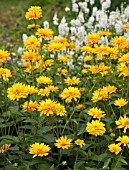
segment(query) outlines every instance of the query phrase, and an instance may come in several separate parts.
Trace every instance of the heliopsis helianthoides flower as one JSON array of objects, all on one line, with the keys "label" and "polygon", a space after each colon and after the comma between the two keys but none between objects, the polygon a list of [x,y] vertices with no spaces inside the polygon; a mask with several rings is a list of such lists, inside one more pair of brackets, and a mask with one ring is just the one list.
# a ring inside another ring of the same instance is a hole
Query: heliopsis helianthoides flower
[{"label": "heliopsis helianthoides flower", "polygon": [[72,42],[70,42],[69,45],[69,49],[71,50],[75,50],[75,46],[76,47],[74,43]]},{"label": "heliopsis helianthoides flower", "polygon": [[32,111],[36,110],[38,106],[38,102],[36,101],[33,102],[31,99],[29,102],[27,101],[23,104],[22,109],[23,111],[27,111],[28,110]]},{"label": "heliopsis helianthoides flower", "polygon": [[111,39],[111,43],[115,46],[119,46],[119,47],[124,43],[126,42],[126,38],[123,36],[118,36],[120,37],[117,36]]},{"label": "heliopsis helianthoides flower", "polygon": [[52,92],[58,91],[59,88],[56,86],[49,85],[47,88]]},{"label": "heliopsis helianthoides flower", "polygon": [[0,147],[0,153],[3,153],[10,148],[10,144],[5,144],[1,146]]},{"label": "heliopsis helianthoides flower", "polygon": [[100,38],[99,34],[95,33],[91,33],[93,34],[88,34],[86,37],[86,41],[91,42],[89,43],[94,43],[100,40]]},{"label": "heliopsis helianthoides flower", "polygon": [[40,111],[40,115],[41,117],[44,113],[46,116],[50,116],[49,115],[54,113],[55,111],[55,106],[56,102],[50,99],[46,99],[45,102],[43,99],[39,104],[38,111]]},{"label": "heliopsis helianthoides flower", "polygon": [[117,72],[120,72],[119,77],[122,75],[126,76],[124,77],[129,76],[129,69],[127,65],[125,64],[127,63],[121,63],[117,65]]},{"label": "heliopsis helianthoides flower", "polygon": [[129,129],[129,119],[128,116],[127,118],[125,114],[124,117],[120,116],[119,120],[115,121],[115,122],[117,126],[117,128],[124,128],[124,133],[126,133],[126,130]]},{"label": "heliopsis helianthoides flower", "polygon": [[5,81],[9,81],[9,77],[11,77],[12,76],[10,70],[6,68],[0,68],[0,78],[1,78]]},{"label": "heliopsis helianthoides flower", "polygon": [[54,42],[50,42],[47,47],[47,50],[50,51],[54,52],[58,52],[65,49],[66,47],[67,46],[62,43]]},{"label": "heliopsis helianthoides flower", "polygon": [[28,12],[26,12],[25,16],[27,20],[31,20],[34,19],[34,20],[38,19],[42,17],[42,10],[40,6],[31,6],[28,10]]},{"label": "heliopsis helianthoides flower", "polygon": [[120,108],[126,105],[128,102],[126,99],[122,98],[118,98],[118,99],[114,101],[114,105],[120,107]]},{"label": "heliopsis helianthoides flower", "polygon": [[57,75],[60,76],[64,75],[68,72],[67,69],[58,68],[57,71],[58,71]]},{"label": "heliopsis helianthoides flower", "polygon": [[75,144],[81,147],[82,149],[82,146],[85,146],[84,140],[77,139],[76,141],[75,139]]},{"label": "heliopsis helianthoides flower", "polygon": [[78,78],[74,76],[73,78],[67,77],[69,78],[65,79],[64,80],[67,85],[78,85],[80,82],[80,78]]},{"label": "heliopsis helianthoides flower", "polygon": [[117,155],[121,150],[121,148],[119,144],[110,144],[108,147],[110,152],[115,153]]},{"label": "heliopsis helianthoides flower", "polygon": [[82,69],[81,73],[84,74],[88,73],[90,71],[87,69]]},{"label": "heliopsis helianthoides flower", "polygon": [[83,60],[85,62],[91,61],[93,58],[93,56],[92,56],[88,55],[90,56],[85,56]]},{"label": "heliopsis helianthoides flower", "polygon": [[10,53],[8,51],[2,50],[0,48],[0,63],[1,63],[10,58]]},{"label": "heliopsis helianthoides flower", "polygon": [[121,145],[122,145],[126,146],[126,144],[129,149],[129,136],[126,135],[121,137],[120,136],[115,140],[120,142],[118,143]]},{"label": "heliopsis helianthoides flower", "polygon": [[56,87],[51,85],[47,87],[44,88],[46,89],[40,89],[38,93],[38,95],[40,95],[45,96],[46,95],[47,96],[51,93],[49,92],[53,92],[58,91],[58,87]]},{"label": "heliopsis helianthoides flower", "polygon": [[126,63],[128,64],[129,62],[129,52],[123,55],[119,58],[119,62]]},{"label": "heliopsis helianthoides flower", "polygon": [[54,111],[56,115],[62,116],[61,117],[65,115],[66,113],[65,107],[59,103],[56,103],[55,106],[55,111]]},{"label": "heliopsis helianthoides flower", "polygon": [[29,95],[33,94],[38,93],[38,89],[34,86],[27,85],[26,88],[27,88],[27,92]]},{"label": "heliopsis helianthoides flower", "polygon": [[98,33],[100,36],[108,36],[113,34],[109,31],[105,31],[103,30]]},{"label": "heliopsis helianthoides flower", "polygon": [[93,50],[91,51],[95,54],[108,55],[109,53],[109,47],[107,46],[102,45],[98,46],[99,45],[95,44]]},{"label": "heliopsis helianthoides flower", "polygon": [[34,155],[33,158],[37,156],[41,157],[46,156],[49,154],[51,148],[49,147],[50,146],[43,143],[40,143],[42,144],[35,142],[37,143],[35,143],[31,145],[30,144],[29,153]]},{"label": "heliopsis helianthoides flower", "polygon": [[44,61],[43,64],[44,67],[50,66],[54,65],[54,60],[52,59],[48,59]]},{"label": "heliopsis helianthoides flower", "polygon": [[41,28],[40,27],[40,25],[36,24],[31,24],[26,27],[29,29]]},{"label": "heliopsis helianthoides flower", "polygon": [[68,46],[67,38],[63,37],[58,37],[60,38],[53,38],[55,39],[51,42],[60,43],[64,44],[64,46]]},{"label": "heliopsis helianthoides flower", "polygon": [[8,93],[7,97],[11,100],[17,100],[17,101],[21,98],[26,98],[28,96],[28,92],[26,91],[28,91],[26,86],[24,85],[26,84],[19,83],[15,83],[10,87],[8,88],[7,93]]},{"label": "heliopsis helianthoides flower", "polygon": [[88,111],[88,114],[91,116],[93,116],[93,118],[101,119],[101,118],[105,117],[104,111],[101,111],[103,110],[96,108],[98,107],[94,107],[92,108]]},{"label": "heliopsis helianthoides flower", "polygon": [[47,96],[48,97],[50,93],[50,89],[48,87],[44,87],[46,88],[44,89],[41,88],[38,93],[38,95]]},{"label": "heliopsis helianthoides flower", "polygon": [[124,23],[124,28],[125,30],[129,30],[129,23],[128,21],[125,25]]},{"label": "heliopsis helianthoides flower", "polygon": [[87,123],[86,130],[89,134],[97,136],[99,136],[97,135],[102,136],[105,132],[106,130],[104,126],[106,125],[102,123],[104,122],[100,122],[99,120],[92,120],[91,124],[90,122]]},{"label": "heliopsis helianthoides flower", "polygon": [[66,137],[67,136],[63,137],[64,136],[60,137],[60,138],[56,140],[55,146],[58,148],[67,149],[72,145],[71,142],[73,140]]},{"label": "heliopsis helianthoides flower", "polygon": [[53,30],[48,28],[39,28],[36,33],[36,36],[37,34],[39,38],[47,39],[52,38],[53,38],[53,34],[54,34]]},{"label": "heliopsis helianthoides flower", "polygon": [[52,82],[51,78],[45,76],[41,76],[37,78],[36,77],[36,81],[40,84],[52,84]]},{"label": "heliopsis helianthoides flower", "polygon": [[35,36],[31,36],[29,37],[24,41],[24,45],[26,49],[31,50],[38,50],[39,49],[41,44]]},{"label": "heliopsis helianthoides flower", "polygon": [[21,57],[23,60],[27,60],[35,62],[35,60],[36,62],[39,57],[37,56],[39,56],[37,52],[28,51],[30,52],[28,52],[27,50],[26,53],[25,51]]},{"label": "heliopsis helianthoides flower", "polygon": [[73,98],[76,102],[78,97],[79,99],[81,95],[79,89],[74,87],[70,87],[72,86],[69,87],[64,89],[63,91],[59,96],[64,100],[66,100],[64,101],[70,103]]},{"label": "heliopsis helianthoides flower", "polygon": [[93,94],[92,99],[91,99],[94,103],[99,101],[100,100],[107,100],[110,96],[110,94],[116,92],[116,87],[115,86],[111,86],[109,85],[102,88],[98,88],[100,89],[94,91]]},{"label": "heliopsis helianthoides flower", "polygon": [[91,46],[87,45],[80,47],[80,51],[83,52],[87,52],[92,53],[93,49]]},{"label": "heliopsis helianthoides flower", "polygon": [[65,63],[69,62],[70,58],[70,56],[68,55],[64,55],[66,56],[60,56],[58,57],[58,61],[61,61],[59,62]]},{"label": "heliopsis helianthoides flower", "polygon": [[79,104],[75,107],[78,109],[85,109],[86,107],[87,106],[83,104]]}]

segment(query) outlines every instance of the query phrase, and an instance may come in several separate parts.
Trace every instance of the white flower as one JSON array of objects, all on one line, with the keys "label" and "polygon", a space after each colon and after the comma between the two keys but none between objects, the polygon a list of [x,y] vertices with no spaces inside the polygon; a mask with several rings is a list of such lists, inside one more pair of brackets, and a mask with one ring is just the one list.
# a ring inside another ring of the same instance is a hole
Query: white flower
[{"label": "white flower", "polygon": [[48,21],[45,21],[43,22],[44,28],[49,28],[49,22]]},{"label": "white flower", "polygon": [[25,39],[26,41],[28,37],[27,34],[23,34],[22,37],[24,43]]},{"label": "white flower", "polygon": [[70,11],[70,9],[71,8],[67,7],[65,9],[66,12]]},{"label": "white flower", "polygon": [[72,11],[74,12],[78,12],[79,11],[78,6],[78,4],[74,3],[72,5]]},{"label": "white flower", "polygon": [[96,16],[97,10],[98,10],[97,7],[93,7],[92,15],[95,16]]},{"label": "white flower", "polygon": [[18,52],[20,55],[24,52],[24,48],[20,47],[18,47]]},{"label": "white flower", "polygon": [[92,6],[95,2],[95,0],[90,0],[90,3]]},{"label": "white flower", "polygon": [[80,11],[78,17],[79,21],[83,23],[84,23],[84,16],[83,12]]},{"label": "white flower", "polygon": [[77,31],[75,27],[71,27],[70,30],[71,30],[71,34],[74,35],[78,32]]}]

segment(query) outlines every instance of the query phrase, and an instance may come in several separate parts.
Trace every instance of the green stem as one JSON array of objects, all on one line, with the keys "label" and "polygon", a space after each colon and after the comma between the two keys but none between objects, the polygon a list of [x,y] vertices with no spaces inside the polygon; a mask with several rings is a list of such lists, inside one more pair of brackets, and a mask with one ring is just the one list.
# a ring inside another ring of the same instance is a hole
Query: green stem
[{"label": "green stem", "polygon": [[78,157],[78,152],[77,150],[75,161],[74,166],[74,170],[76,170],[76,165]]}]

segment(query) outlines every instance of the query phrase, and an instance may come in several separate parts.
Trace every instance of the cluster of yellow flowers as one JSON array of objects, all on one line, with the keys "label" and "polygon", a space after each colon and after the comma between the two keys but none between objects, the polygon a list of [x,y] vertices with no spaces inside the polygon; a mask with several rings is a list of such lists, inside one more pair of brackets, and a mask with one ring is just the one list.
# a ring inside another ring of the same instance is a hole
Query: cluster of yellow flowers
[{"label": "cluster of yellow flowers", "polygon": [[[50,123],[51,128],[53,128],[53,118],[56,123],[58,131],[52,129],[53,133],[57,138],[54,142],[54,147],[61,149],[67,149],[75,144],[76,148],[78,146],[82,148],[85,144],[83,139],[88,140],[91,135],[95,138],[99,136],[100,139],[110,132],[109,128],[114,128],[113,135],[110,135],[113,141],[116,134],[118,138],[115,138],[115,142],[107,145],[109,151],[113,153],[118,154],[122,149],[121,145],[129,147],[129,138],[126,134],[129,128],[129,117],[128,117],[125,109],[128,104],[128,97],[129,89],[128,91],[129,61],[129,41],[123,36],[110,37],[110,45],[105,44],[107,43],[100,44],[101,36],[107,37],[113,34],[109,31],[101,31],[89,34],[86,37],[86,43],[81,46],[78,53],[76,50],[75,42],[70,40],[65,37],[54,37],[54,30],[47,28],[43,28],[35,23],[27,26],[28,28],[36,31],[35,35],[28,37],[24,42],[24,51],[21,56],[21,60],[23,60],[22,66],[21,68],[27,79],[25,84],[23,79],[19,79],[19,82],[15,81],[13,83],[7,84],[7,94],[8,100],[17,100],[13,103],[19,103],[19,110],[25,115],[26,113],[36,113],[39,117],[41,116],[45,119],[45,123],[38,124],[35,129],[46,126]],[[37,156],[41,157],[46,156],[50,153],[52,148],[44,143],[37,142],[38,138],[29,146],[29,153],[34,155],[33,158]],[[35,6],[28,9],[25,16],[27,20],[36,20],[42,17],[42,11],[41,7]],[[1,82],[8,83],[9,79],[13,79],[13,74],[8,68],[0,68],[0,78]],[[10,53],[4,50],[0,50],[0,63],[3,67],[6,62],[10,57]],[[0,153],[3,153],[10,148],[10,144],[4,144],[0,149]],[[84,124],[84,133],[83,131],[79,137],[78,133],[81,123]],[[129,22],[123,26],[125,30],[129,30]],[[67,137],[69,132],[75,135],[73,139]],[[38,119],[34,114],[29,117],[34,118],[34,121]],[[58,130],[58,125],[61,121],[62,124]],[[108,120],[112,119],[112,122],[109,124]],[[69,55],[71,51],[73,55]],[[119,129],[120,133],[116,133]],[[38,140],[41,142],[46,142],[44,141]],[[69,128],[66,126],[72,126]],[[63,128],[63,134],[61,132]],[[62,136],[64,134],[67,136]]]},{"label": "cluster of yellow flowers", "polygon": [[[33,158],[37,156],[44,157],[42,156],[47,156],[49,153],[51,148],[47,145],[43,144],[45,143],[38,144],[40,143],[37,143],[30,145],[29,151],[30,151],[29,153],[34,155]],[[71,144],[72,139],[65,137],[67,136],[63,137],[63,136],[59,138],[56,140],[55,146],[58,148],[67,149],[71,146],[72,146],[72,142]],[[75,139],[75,144],[81,147],[85,145],[84,140],[78,139],[76,141]]]}]

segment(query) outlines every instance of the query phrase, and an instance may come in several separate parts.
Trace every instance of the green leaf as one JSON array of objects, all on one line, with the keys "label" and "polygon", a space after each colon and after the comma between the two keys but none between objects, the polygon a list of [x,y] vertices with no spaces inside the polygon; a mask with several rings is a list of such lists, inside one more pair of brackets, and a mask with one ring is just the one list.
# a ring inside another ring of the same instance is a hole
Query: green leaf
[{"label": "green leaf", "polygon": [[54,165],[54,163],[50,168],[50,170],[55,170]]},{"label": "green leaf", "polygon": [[104,164],[103,169],[107,169],[109,164],[111,160],[111,158],[108,158],[108,160],[107,158],[105,162],[104,160]]}]

